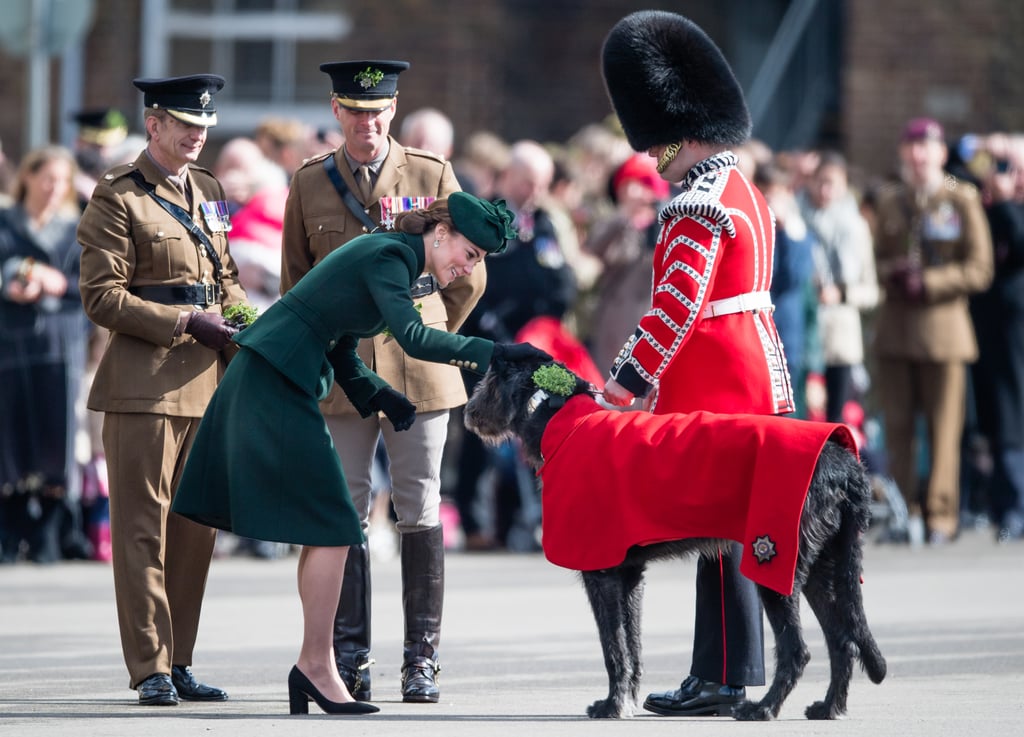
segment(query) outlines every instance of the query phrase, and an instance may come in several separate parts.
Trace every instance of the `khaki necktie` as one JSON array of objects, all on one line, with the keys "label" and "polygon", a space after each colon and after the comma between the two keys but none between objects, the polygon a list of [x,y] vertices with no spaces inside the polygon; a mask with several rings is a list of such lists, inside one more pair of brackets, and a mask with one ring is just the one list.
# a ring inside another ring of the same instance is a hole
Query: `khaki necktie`
[{"label": "khaki necktie", "polygon": [[364,205],[369,205],[372,185],[369,166],[363,165],[357,169],[357,182],[362,200]]},{"label": "khaki necktie", "polygon": [[188,181],[186,176],[169,175],[167,178],[175,187],[180,192],[191,209],[191,202],[190,189],[188,185]]}]

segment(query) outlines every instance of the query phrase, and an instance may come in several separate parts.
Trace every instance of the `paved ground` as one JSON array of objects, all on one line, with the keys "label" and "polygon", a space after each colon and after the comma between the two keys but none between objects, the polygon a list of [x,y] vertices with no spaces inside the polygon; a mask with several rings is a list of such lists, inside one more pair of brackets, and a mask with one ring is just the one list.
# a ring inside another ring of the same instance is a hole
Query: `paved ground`
[{"label": "paved ground", "polygon": [[[668,719],[644,713],[631,721],[591,721],[582,715],[586,704],[605,693],[606,683],[593,623],[576,577],[533,554],[451,554],[448,559],[448,590],[443,648],[442,702],[435,705],[402,704],[398,688],[401,631],[398,561],[376,561],[374,572],[375,699],[383,711],[370,717],[287,716],[286,676],[299,646],[299,610],[294,590],[295,558],[272,561],[232,558],[213,562],[194,670],[201,679],[230,690],[231,700],[219,705],[187,704],[169,708],[140,708],[128,686],[118,644],[109,566],[93,563],[0,567],[0,735],[27,737],[38,735],[181,737],[185,735],[353,735],[540,736],[605,735],[787,735],[941,737],[1021,735],[1024,711],[1024,545],[996,546],[988,534],[972,532],[950,548],[918,551],[871,544],[866,552],[865,598],[870,623],[889,664],[889,678],[877,687],[858,671],[851,688],[849,716],[836,723],[804,721],[802,708],[823,695],[828,671],[821,637],[809,612],[807,637],[814,659],[776,724],[747,724],[722,718]],[[692,563],[663,563],[650,569],[644,620],[645,663],[644,692],[675,687],[687,666],[692,626]]]}]

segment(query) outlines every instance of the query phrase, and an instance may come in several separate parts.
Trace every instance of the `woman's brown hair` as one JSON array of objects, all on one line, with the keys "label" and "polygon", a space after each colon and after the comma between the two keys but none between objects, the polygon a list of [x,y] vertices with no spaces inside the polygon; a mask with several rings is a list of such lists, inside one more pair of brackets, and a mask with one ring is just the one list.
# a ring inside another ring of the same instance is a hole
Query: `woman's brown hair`
[{"label": "woman's brown hair", "polygon": [[12,187],[11,194],[15,202],[24,203],[27,193],[27,181],[30,176],[38,172],[43,166],[52,161],[64,161],[69,164],[70,178],[70,185],[65,200],[62,204],[63,208],[69,212],[77,211],[77,197],[73,182],[78,170],[74,155],[69,149],[58,145],[44,145],[25,154],[20,163]]},{"label": "woman's brown hair", "polygon": [[410,210],[400,213],[395,218],[394,229],[400,232],[419,235],[429,231],[439,223],[444,224],[452,231],[456,232],[448,207],[447,198],[435,199],[427,208]]}]

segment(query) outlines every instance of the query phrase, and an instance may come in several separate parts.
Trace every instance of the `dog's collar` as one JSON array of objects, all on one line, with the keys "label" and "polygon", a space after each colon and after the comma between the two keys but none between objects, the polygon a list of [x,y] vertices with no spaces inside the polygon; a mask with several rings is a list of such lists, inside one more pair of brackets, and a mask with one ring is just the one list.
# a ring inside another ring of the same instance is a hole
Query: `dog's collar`
[{"label": "dog's collar", "polygon": [[552,397],[545,389],[537,389],[527,402],[527,417],[532,416],[545,402],[549,402],[551,407],[555,409],[561,408],[565,404],[567,397],[559,395]]},{"label": "dog's collar", "polygon": [[544,389],[537,389],[530,398],[527,405],[527,415],[530,416],[535,413],[538,408],[547,400],[551,397]]}]

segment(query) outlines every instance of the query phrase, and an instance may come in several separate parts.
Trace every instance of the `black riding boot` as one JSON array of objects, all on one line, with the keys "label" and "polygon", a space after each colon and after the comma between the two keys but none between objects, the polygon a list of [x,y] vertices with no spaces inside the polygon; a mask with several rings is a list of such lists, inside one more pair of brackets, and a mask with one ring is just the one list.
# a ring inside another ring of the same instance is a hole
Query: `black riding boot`
[{"label": "black riding boot", "polygon": [[368,547],[366,543],[349,548],[344,574],[343,584],[334,626],[334,647],[336,663],[340,676],[354,698],[360,701],[369,701],[371,697],[371,679],[370,666],[374,661],[369,657],[370,647],[371,598],[370,559]]},{"label": "black riding boot", "polygon": [[404,702],[435,703],[440,699],[436,673],[440,671],[437,649],[439,645],[444,591],[444,560],[443,527],[439,525],[426,530],[401,535],[401,562],[405,624],[405,636],[402,673],[402,693]]}]

